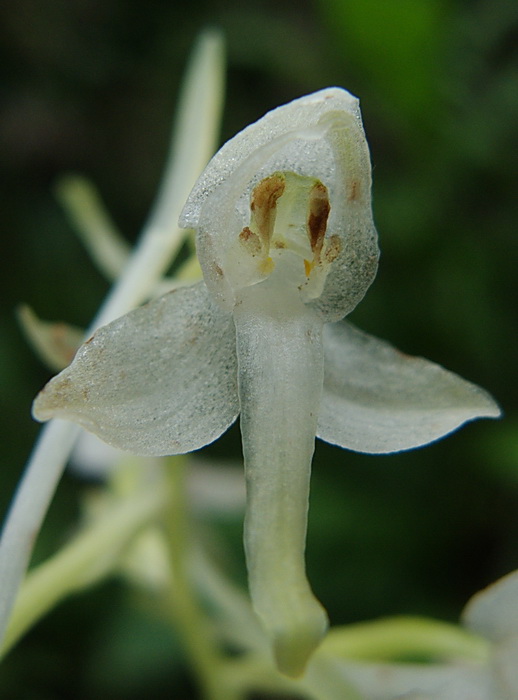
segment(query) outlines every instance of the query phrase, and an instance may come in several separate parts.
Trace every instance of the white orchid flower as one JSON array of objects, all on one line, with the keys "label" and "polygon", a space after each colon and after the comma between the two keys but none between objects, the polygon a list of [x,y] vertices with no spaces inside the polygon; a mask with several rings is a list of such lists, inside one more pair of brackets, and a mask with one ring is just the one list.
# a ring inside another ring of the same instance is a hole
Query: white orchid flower
[{"label": "white orchid flower", "polygon": [[278,667],[288,675],[298,676],[326,631],[327,617],[305,578],[304,555],[310,472],[315,436],[342,447],[369,453],[385,453],[413,448],[438,439],[470,419],[499,416],[499,408],[485,391],[424,359],[409,357],[340,320],[355,308],[375,276],[378,258],[377,237],[372,218],[370,160],[357,99],[341,88],[329,88],[294,101],[269,113],[228,142],[212,159],[189,196],[180,219],[181,226],[197,229],[197,249],[205,281],[170,293],[102,328],[79,350],[73,363],[50,382],[35,400],[34,415],[39,421],[57,417],[74,421],[112,445],[140,454],[179,454],[198,449],[218,438],[240,415],[247,486],[245,545],[252,602],[271,638]]}]

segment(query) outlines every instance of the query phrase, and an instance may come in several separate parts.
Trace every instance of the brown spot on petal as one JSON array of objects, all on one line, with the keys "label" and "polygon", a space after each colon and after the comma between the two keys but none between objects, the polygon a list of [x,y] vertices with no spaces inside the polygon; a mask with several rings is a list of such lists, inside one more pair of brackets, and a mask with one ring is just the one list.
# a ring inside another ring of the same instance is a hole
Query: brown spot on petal
[{"label": "brown spot on petal", "polygon": [[249,227],[245,227],[239,235],[239,239],[242,244],[244,244],[250,254],[255,256],[261,253],[261,242],[257,234],[252,231]]},{"label": "brown spot on petal", "polygon": [[249,227],[245,227],[241,232],[238,237],[243,241],[247,241],[251,238],[253,237],[257,238],[256,234],[255,234],[251,231]]},{"label": "brown spot on petal", "polygon": [[252,211],[259,209],[263,209],[270,210],[275,207],[277,199],[282,195],[285,189],[285,179],[279,172],[274,174],[262,180],[254,189],[252,197],[251,206]]},{"label": "brown spot on petal", "polygon": [[311,190],[309,205],[308,232],[311,247],[314,254],[315,260],[319,259],[322,248],[327,227],[327,222],[330,210],[330,206],[327,188],[321,183],[317,183]]},{"label": "brown spot on petal", "polygon": [[357,180],[352,180],[348,185],[347,197],[347,201],[356,201],[360,199],[361,195],[361,183]]},{"label": "brown spot on petal", "polygon": [[250,207],[252,212],[252,224],[254,229],[256,229],[261,240],[263,250],[268,250],[275,223],[277,200],[281,197],[285,190],[285,179],[279,172],[274,174],[262,180],[253,190]]}]

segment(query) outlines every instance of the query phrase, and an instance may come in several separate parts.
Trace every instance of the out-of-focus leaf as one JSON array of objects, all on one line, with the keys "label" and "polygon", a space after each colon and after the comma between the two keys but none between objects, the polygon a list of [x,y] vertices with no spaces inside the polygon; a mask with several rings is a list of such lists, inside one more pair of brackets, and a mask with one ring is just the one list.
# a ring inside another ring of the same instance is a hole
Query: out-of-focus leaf
[{"label": "out-of-focus leaf", "polygon": [[117,230],[103,206],[99,195],[94,186],[86,178],[70,175],[60,178],[56,187],[56,193],[83,244],[101,272],[110,280],[116,280],[121,274],[130,254],[130,247]]},{"label": "out-of-focus leaf", "polygon": [[47,322],[39,319],[29,306],[21,305],[17,313],[20,324],[30,344],[37,354],[50,369],[60,371],[70,364],[84,337],[84,330],[62,322]]}]

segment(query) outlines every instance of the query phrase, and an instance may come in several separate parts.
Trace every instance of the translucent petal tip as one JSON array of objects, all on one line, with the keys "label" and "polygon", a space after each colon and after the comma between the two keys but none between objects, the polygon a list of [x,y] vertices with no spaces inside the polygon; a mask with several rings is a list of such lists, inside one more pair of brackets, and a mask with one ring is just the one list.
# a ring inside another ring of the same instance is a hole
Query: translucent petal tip
[{"label": "translucent petal tip", "polygon": [[323,608],[314,598],[312,608],[303,620],[300,620],[286,628],[278,629],[273,633],[273,648],[275,660],[279,671],[285,675],[294,678],[302,676],[313,653],[319,645],[326,633],[328,625],[328,618]]}]

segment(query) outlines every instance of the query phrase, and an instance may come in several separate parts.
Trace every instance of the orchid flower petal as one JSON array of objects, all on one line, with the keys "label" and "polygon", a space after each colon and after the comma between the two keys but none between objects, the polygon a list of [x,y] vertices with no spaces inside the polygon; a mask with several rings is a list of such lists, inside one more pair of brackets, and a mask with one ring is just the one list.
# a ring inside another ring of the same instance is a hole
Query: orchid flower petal
[{"label": "orchid flower petal", "polygon": [[[197,229],[197,249],[206,283],[222,305],[231,310],[236,301],[235,289],[258,282],[257,278],[243,279],[243,268],[247,269],[247,249],[236,251],[239,235],[249,226],[250,204],[256,188],[274,173],[293,173],[318,180],[327,192],[330,208],[321,237],[312,240],[311,258],[307,259],[308,277],[301,290],[304,300],[322,312],[326,320],[338,320],[350,312],[363,297],[377,271],[378,249],[371,208],[371,165],[357,98],[341,88],[328,88],[293,101],[269,112],[258,121],[243,130],[221,148],[208,165],[190,194],[180,218],[181,225]],[[264,258],[268,255],[268,246],[263,246]],[[259,266],[263,258],[255,255]]]},{"label": "orchid flower petal", "polygon": [[311,463],[314,448],[316,424],[323,379],[322,322],[315,314],[308,313],[301,303],[297,314],[285,298],[279,306],[275,293],[269,301],[260,293],[262,304],[256,304],[248,299],[236,309],[234,316],[236,322],[242,433],[247,487],[247,505],[244,535],[252,603],[272,640],[277,665],[284,674],[296,677],[302,673],[309,657],[321,640],[327,628],[327,616],[319,602],[314,598],[305,574],[304,557]]},{"label": "orchid flower petal", "polygon": [[500,409],[487,392],[436,364],[419,357],[411,357],[400,352],[388,343],[360,331],[347,322],[327,324],[324,330],[325,369],[324,389],[317,436],[329,443],[360,452],[373,453],[387,453],[410,449],[432,442],[451,432],[467,421],[482,417],[499,417]]},{"label": "orchid flower petal", "polygon": [[235,336],[231,317],[211,302],[205,284],[201,282],[191,287],[178,289],[124,316],[99,330],[79,350],[72,364],[48,383],[35,400],[33,412],[38,421],[56,417],[72,420],[113,446],[139,454],[165,455],[185,453],[199,448],[219,437],[234,421],[238,412]]}]

